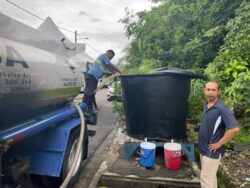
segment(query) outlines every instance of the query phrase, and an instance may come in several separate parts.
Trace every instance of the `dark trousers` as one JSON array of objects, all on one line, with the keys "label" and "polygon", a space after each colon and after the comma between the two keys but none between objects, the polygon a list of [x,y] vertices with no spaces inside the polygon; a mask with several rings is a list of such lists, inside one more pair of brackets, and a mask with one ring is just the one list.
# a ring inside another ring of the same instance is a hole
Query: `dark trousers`
[{"label": "dark trousers", "polygon": [[92,97],[93,99],[93,105],[95,108],[95,109],[99,108],[97,106],[95,95],[97,93],[94,93]]},{"label": "dark trousers", "polygon": [[93,106],[93,102],[94,102],[93,98],[95,94],[94,92],[97,87],[98,82],[96,78],[92,75],[87,73],[84,73],[85,81],[85,86],[83,102],[84,103],[88,106],[88,110],[92,110]]}]

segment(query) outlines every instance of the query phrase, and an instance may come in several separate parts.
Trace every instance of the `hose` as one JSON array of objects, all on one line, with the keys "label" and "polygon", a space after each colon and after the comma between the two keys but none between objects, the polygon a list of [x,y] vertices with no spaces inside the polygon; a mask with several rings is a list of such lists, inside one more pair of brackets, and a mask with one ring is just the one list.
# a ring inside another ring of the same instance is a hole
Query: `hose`
[{"label": "hose", "polygon": [[104,79],[100,85],[94,90],[94,94],[95,93],[104,86],[104,85],[115,77],[119,76],[120,74],[121,73],[117,73],[115,74],[114,74],[110,76],[109,77]]},{"label": "hose", "polygon": [[80,134],[77,146],[76,153],[74,157],[74,159],[71,167],[70,170],[67,175],[65,179],[60,187],[61,188],[66,188],[70,181],[72,177],[72,175],[75,169],[77,162],[78,158],[79,158],[82,145],[83,141],[83,138],[85,130],[84,127],[85,129],[85,124],[84,117],[83,113],[81,109],[77,103],[73,102],[73,106],[75,107],[78,112],[80,116],[80,120],[81,124],[80,129]]},{"label": "hose", "polygon": [[[101,84],[100,83],[96,89],[95,89],[93,93],[95,93],[99,90],[108,82],[115,77],[117,77],[121,74],[119,73],[115,73],[117,74],[114,74],[110,76],[109,77],[104,79]],[[82,99],[82,97],[77,97],[74,99]]]},{"label": "hose", "polygon": [[[84,116],[81,109],[78,104],[77,105],[74,101],[73,105],[76,109],[78,112],[80,116],[81,127],[80,130],[80,138],[79,138],[76,152],[71,168],[65,179],[60,187],[61,188],[66,188],[70,181],[72,177],[72,175],[76,166],[78,158],[80,154],[80,149],[82,146],[82,144],[84,132],[85,128],[84,130],[85,125]],[[109,81],[115,77],[119,76],[120,74],[121,73],[116,73],[105,79],[103,81],[96,89],[94,92],[94,93],[98,91],[101,88]]]}]

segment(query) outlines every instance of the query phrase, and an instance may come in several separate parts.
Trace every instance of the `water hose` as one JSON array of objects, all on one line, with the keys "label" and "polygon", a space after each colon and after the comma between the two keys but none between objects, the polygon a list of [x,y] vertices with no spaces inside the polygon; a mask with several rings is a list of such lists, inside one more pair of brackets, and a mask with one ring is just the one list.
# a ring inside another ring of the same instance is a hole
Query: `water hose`
[{"label": "water hose", "polygon": [[80,134],[78,142],[76,151],[73,162],[72,161],[72,165],[69,172],[68,173],[65,179],[60,187],[61,188],[66,188],[69,183],[71,179],[73,174],[76,167],[77,162],[80,155],[80,153],[83,141],[83,138],[85,130],[85,122],[83,113],[81,109],[78,104],[74,102],[73,105],[75,107],[78,112],[80,116],[80,120],[81,124],[80,129]]},{"label": "water hose", "polygon": [[[74,172],[80,153],[81,150],[80,149],[82,146],[82,144],[84,132],[85,128],[84,130],[85,125],[84,116],[81,109],[78,104],[77,105],[74,101],[73,105],[76,109],[78,112],[80,116],[81,127],[80,130],[80,135],[77,146],[76,154],[75,154],[73,162],[69,172],[68,173],[65,179],[60,187],[61,188],[66,188],[70,181]],[[119,76],[120,74],[121,73],[118,73],[114,74],[109,77],[104,79],[102,83],[98,86],[94,92],[95,93],[100,89],[109,81],[115,77]]]},{"label": "water hose", "polygon": [[[120,74],[121,73],[117,73],[115,74],[114,74],[104,79],[98,86],[94,91],[93,93],[95,93],[99,90],[108,82],[114,78],[119,76]],[[74,99],[82,99],[82,97],[77,97]]]},{"label": "water hose", "polygon": [[120,74],[121,73],[117,73],[115,74],[114,74],[104,79],[98,86],[94,91],[95,94],[98,90],[99,90],[108,82],[114,78],[119,76]]}]

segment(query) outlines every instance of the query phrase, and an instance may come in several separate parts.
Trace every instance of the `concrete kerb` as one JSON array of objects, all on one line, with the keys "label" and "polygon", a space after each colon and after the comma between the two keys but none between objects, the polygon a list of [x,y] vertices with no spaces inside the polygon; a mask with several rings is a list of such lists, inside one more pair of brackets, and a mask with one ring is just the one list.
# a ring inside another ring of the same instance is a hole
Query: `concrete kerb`
[{"label": "concrete kerb", "polygon": [[89,185],[89,188],[96,188],[98,184],[100,178],[105,170],[106,170],[107,166],[107,161],[103,161],[100,166],[92,180]]},{"label": "concrete kerb", "polygon": [[[116,152],[118,148],[116,147],[117,145],[117,132],[118,122],[117,122],[114,129],[112,130],[104,141],[98,148],[95,153],[93,157],[90,161],[89,164],[94,163],[92,162],[96,163],[98,160],[100,165],[90,183],[88,187],[89,188],[96,188],[98,185],[99,180],[107,168],[108,164],[109,163],[115,159],[113,158],[119,157],[113,155],[112,152]],[[109,145],[111,146],[107,149],[106,147]],[[103,151],[103,148],[106,148],[105,151]],[[100,155],[98,154],[103,153]]]}]

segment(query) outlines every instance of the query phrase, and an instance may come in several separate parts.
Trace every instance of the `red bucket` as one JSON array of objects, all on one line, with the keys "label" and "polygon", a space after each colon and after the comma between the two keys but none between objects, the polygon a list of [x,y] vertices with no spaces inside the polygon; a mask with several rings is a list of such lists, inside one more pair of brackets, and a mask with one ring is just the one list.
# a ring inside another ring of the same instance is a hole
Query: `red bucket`
[{"label": "red bucket", "polygon": [[164,150],[165,166],[168,168],[172,170],[178,170],[181,166],[181,158],[183,154],[182,150],[181,149],[181,144],[175,143],[165,143],[164,146]]}]

